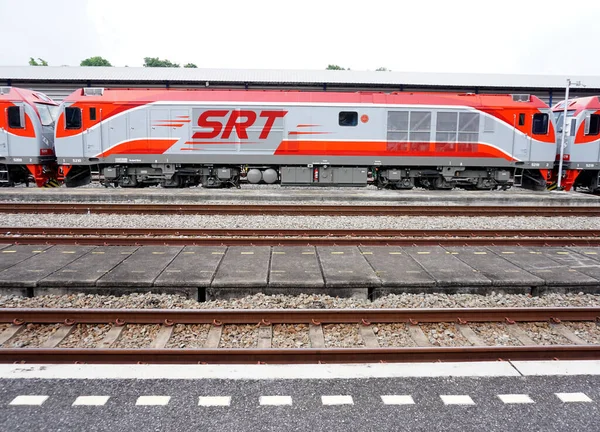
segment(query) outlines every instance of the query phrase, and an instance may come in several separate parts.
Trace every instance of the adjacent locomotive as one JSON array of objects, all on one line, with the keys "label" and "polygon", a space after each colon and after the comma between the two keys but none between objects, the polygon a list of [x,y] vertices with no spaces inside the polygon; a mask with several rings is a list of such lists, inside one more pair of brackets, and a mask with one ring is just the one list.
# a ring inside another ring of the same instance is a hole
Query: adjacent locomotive
[{"label": "adjacent locomotive", "polygon": [[536,96],[429,93],[342,93],[279,91],[243,91],[83,88],[68,96],[61,106],[55,138],[59,177],[69,186],[77,186],[96,180],[108,185],[135,187],[154,185],[173,187],[200,185],[207,187],[239,186],[240,182],[292,185],[330,185],[361,186],[371,182],[379,187],[410,189],[416,185],[434,189],[450,189],[456,186],[477,189],[492,189],[516,184],[544,188],[554,165],[556,149],[554,120],[550,108]]},{"label": "adjacent locomotive", "polygon": [[[569,190],[573,187],[585,187],[594,192],[600,192],[600,96],[571,99],[567,108],[567,123],[565,138],[566,142],[563,151],[563,170],[562,183],[565,190]],[[562,143],[562,132],[565,103],[564,100],[553,107],[556,118],[556,123],[558,130],[558,144]],[[560,158],[560,147],[558,147],[557,157]]]},{"label": "adjacent locomotive", "polygon": [[54,150],[54,128],[58,105],[43,93],[12,87],[0,87],[0,109],[2,113],[0,117],[0,186],[11,186],[21,183],[35,182],[37,186],[41,187],[53,182],[56,175],[56,164]]}]

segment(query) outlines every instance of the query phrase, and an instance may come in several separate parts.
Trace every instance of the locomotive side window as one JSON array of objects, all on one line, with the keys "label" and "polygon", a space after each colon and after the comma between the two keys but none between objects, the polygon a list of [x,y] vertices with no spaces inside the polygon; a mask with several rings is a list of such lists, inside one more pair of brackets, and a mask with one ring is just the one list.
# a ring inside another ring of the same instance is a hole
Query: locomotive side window
[{"label": "locomotive side window", "polygon": [[340,112],[339,115],[339,125],[342,126],[357,126],[358,122],[358,113],[356,112]]},{"label": "locomotive side window", "polygon": [[89,116],[91,121],[95,121],[96,119],[96,109],[95,107],[91,107],[90,109],[89,107]]},{"label": "locomotive side window", "polygon": [[80,108],[72,107],[65,108],[66,129],[80,129],[82,125],[82,116]]},{"label": "locomotive side window", "polygon": [[17,106],[12,106],[7,109],[8,119],[8,123],[9,127],[14,129],[19,128],[24,128],[24,124],[22,112],[22,108]]},{"label": "locomotive side window", "polygon": [[430,142],[431,117],[431,112],[426,112],[410,111],[410,135],[409,137],[410,141],[423,141]]},{"label": "locomotive side window", "polygon": [[479,113],[467,113],[461,112],[459,115],[459,120],[458,141],[463,142],[477,142],[479,133]]},{"label": "locomotive side window", "polygon": [[387,141],[408,141],[409,113],[408,111],[388,111]]},{"label": "locomotive side window", "polygon": [[532,132],[533,134],[540,135],[547,134],[549,125],[549,118],[548,114],[543,113],[533,114]]},{"label": "locomotive side window", "polygon": [[596,114],[592,114],[589,118],[589,129],[586,135],[599,135],[600,133],[600,115]]},{"label": "locomotive side window", "polygon": [[520,113],[519,116],[519,126],[524,126],[525,124],[525,113]]},{"label": "locomotive side window", "polygon": [[437,116],[436,127],[436,141],[445,142],[456,142],[458,120],[458,112],[438,112]]}]

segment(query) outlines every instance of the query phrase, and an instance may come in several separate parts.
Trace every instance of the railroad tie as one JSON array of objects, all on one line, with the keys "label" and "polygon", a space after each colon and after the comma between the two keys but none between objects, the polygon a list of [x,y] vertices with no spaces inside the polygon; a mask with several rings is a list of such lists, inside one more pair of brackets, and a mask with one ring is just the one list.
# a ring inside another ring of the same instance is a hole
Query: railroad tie
[{"label": "railroad tie", "polygon": [[7,328],[1,333],[0,334],[0,345],[2,345],[9,341],[16,336],[22,331],[23,331],[25,327],[26,326],[22,324],[20,325],[13,325]]},{"label": "railroad tie", "polygon": [[325,348],[325,341],[324,336],[323,329],[321,325],[316,325],[311,323],[309,327],[309,337],[312,348]]},{"label": "railroad tie", "polygon": [[476,346],[488,346],[474,331],[468,324],[456,324],[456,327],[461,334],[468,340],[471,345]]},{"label": "railroad tie", "polygon": [[407,326],[408,332],[410,336],[413,340],[417,346],[424,347],[428,347],[433,346],[428,338],[423,331],[419,325],[414,325],[408,324]]},{"label": "railroad tie", "polygon": [[174,329],[174,325],[162,325],[156,337],[152,343],[150,348],[158,348],[156,349],[164,348],[168,342],[172,334]]},{"label": "railroad tie", "polygon": [[513,324],[509,325],[505,324],[505,326],[509,334],[510,334],[521,342],[522,345],[527,346],[534,346],[538,344],[529,336],[527,334],[522,328],[518,327],[518,324]]},{"label": "railroad tie", "polygon": [[126,325],[121,326],[113,325],[109,331],[108,331],[103,339],[98,346],[98,348],[108,348],[112,346],[121,336],[123,332],[126,327]]},{"label": "railroad tie", "polygon": [[566,338],[574,344],[579,345],[587,345],[587,342],[582,339],[578,336],[570,329],[561,323],[550,323],[551,327],[559,334]]},{"label": "railroad tie", "polygon": [[40,347],[43,348],[54,348],[58,346],[72,331],[76,325],[62,325],[58,330],[51,335]]},{"label": "railroad tie", "polygon": [[272,348],[272,325],[263,326],[259,327],[258,332],[258,343],[257,348],[262,349]]},{"label": "railroad tie", "polygon": [[216,326],[218,325],[213,325],[210,329],[205,342],[204,348],[210,348],[215,349],[219,347],[219,345],[223,329],[222,325]]},{"label": "railroad tie", "polygon": [[359,330],[364,343],[367,348],[379,348],[378,340],[373,330],[372,325],[360,325]]}]

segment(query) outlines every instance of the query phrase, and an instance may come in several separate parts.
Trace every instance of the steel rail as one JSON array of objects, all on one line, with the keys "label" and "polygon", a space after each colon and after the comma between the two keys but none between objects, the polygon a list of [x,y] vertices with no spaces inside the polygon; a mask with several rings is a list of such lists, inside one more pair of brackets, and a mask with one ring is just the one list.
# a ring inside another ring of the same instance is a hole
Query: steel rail
[{"label": "steel rail", "polygon": [[589,247],[600,247],[600,238],[596,237],[585,238],[571,237],[560,238],[546,237],[535,238],[521,237],[415,237],[377,237],[373,238],[363,237],[134,237],[80,236],[76,237],[68,236],[0,236],[0,240],[18,245],[37,245],[42,244],[53,245],[98,246],[247,246],[401,246],[407,247],[414,246],[512,246],[535,247],[566,247],[570,246]]},{"label": "steel rail", "polygon": [[500,308],[388,309],[250,309],[220,310],[186,309],[96,309],[4,308],[0,309],[0,323],[22,322],[33,323],[58,323],[65,322],[89,324],[113,323],[142,324],[200,324],[204,323],[239,324],[260,323],[283,324],[338,323],[366,323],[457,322],[487,322],[592,321],[600,321],[600,307],[542,307],[540,308]]},{"label": "steel rail", "polygon": [[21,235],[78,236],[178,236],[199,237],[265,237],[269,236],[286,237],[436,237],[535,237],[539,238],[600,237],[600,230],[575,230],[497,229],[492,230],[478,229],[346,229],[212,229],[148,228],[85,228],[69,227],[65,228],[47,227],[0,227],[0,235],[9,236]]},{"label": "steel rail", "polygon": [[17,213],[40,214],[44,213],[107,214],[163,214],[224,215],[273,215],[338,216],[342,215],[365,216],[507,216],[600,216],[600,206],[458,206],[423,206],[405,205],[391,206],[369,205],[274,205],[252,204],[235,205],[213,204],[136,204],[94,203],[56,203],[52,202],[26,203],[5,202],[0,204],[0,213]]}]

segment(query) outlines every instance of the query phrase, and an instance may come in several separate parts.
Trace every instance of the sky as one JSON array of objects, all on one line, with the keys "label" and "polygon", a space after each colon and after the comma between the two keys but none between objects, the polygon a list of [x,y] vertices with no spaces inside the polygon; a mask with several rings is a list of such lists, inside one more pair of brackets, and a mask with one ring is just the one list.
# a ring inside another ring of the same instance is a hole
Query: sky
[{"label": "sky", "polygon": [[0,65],[27,65],[30,57],[43,58],[52,66],[77,66],[84,58],[101,55],[115,66],[143,66],[143,57],[159,57],[182,65],[189,62],[208,68],[263,69],[325,69],[330,63],[354,70],[374,70],[381,66],[395,71],[583,75],[600,75],[600,58],[597,47],[600,36],[600,1],[582,0],[577,2],[510,0],[499,2],[460,0],[447,1],[353,0],[340,1],[322,0],[279,1],[261,0],[162,1],[150,0],[0,0],[0,34],[4,41]]}]

